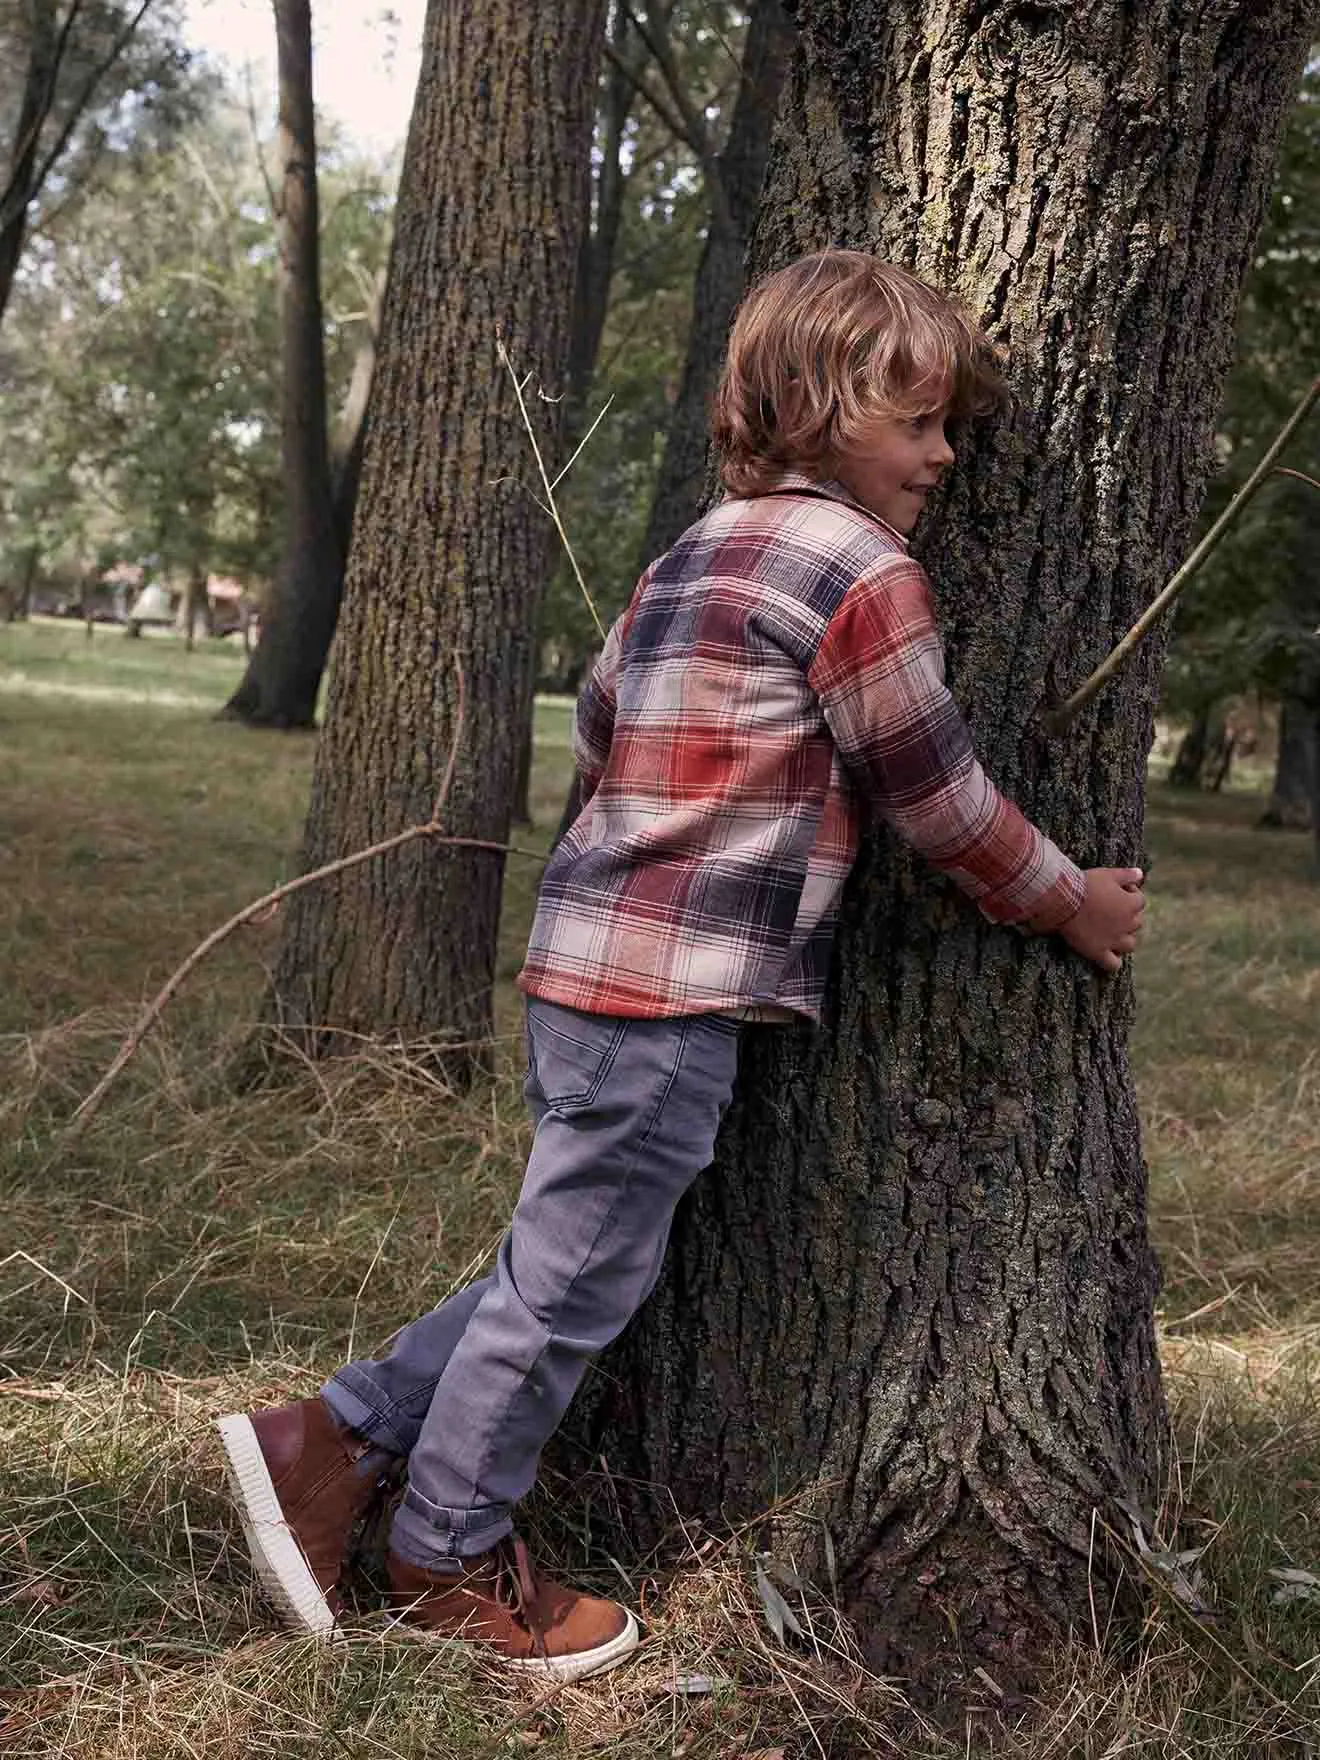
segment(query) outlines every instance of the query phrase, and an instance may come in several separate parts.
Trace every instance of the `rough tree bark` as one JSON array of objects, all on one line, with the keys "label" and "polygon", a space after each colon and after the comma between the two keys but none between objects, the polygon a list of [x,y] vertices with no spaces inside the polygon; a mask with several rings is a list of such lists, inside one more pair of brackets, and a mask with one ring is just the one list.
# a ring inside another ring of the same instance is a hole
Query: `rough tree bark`
[{"label": "rough tree bark", "polygon": [[1312,825],[1312,807],[1318,787],[1317,774],[1320,770],[1320,743],[1317,739],[1317,716],[1308,704],[1295,699],[1284,699],[1280,707],[1278,746],[1274,779],[1269,800],[1259,822],[1264,828],[1308,830]]},{"label": "rough tree bark", "polygon": [[[577,1433],[621,1475],[667,1486],[683,1515],[721,1526],[802,1488],[804,1513],[829,1524],[845,1596],[878,1664],[946,1685],[980,1661],[1003,1683],[1032,1677],[1051,1633],[1090,1626],[1088,1584],[1109,1604],[1103,1532],[1088,1576],[1093,1510],[1112,1522],[1117,1495],[1152,1507],[1167,1457],[1153,1312],[1158,1273],[1146,1232],[1146,1178],[1127,1052],[1132,984],[1100,977],[1054,941],[1032,942],[995,928],[885,835],[866,844],[845,902],[826,1028],[749,1028],[736,1098],[712,1169],[681,1208],[659,1291],[586,1390]],[[760,271],[829,241],[871,249],[959,290],[1009,348],[1013,414],[960,442],[961,470],[918,545],[935,581],[948,643],[949,674],[992,775],[1085,865],[1141,861],[1143,784],[1164,641],[1154,637],[1060,741],[1043,737],[1039,716],[1102,657],[1184,555],[1202,491],[1239,296],[1313,17],[1302,0],[1063,6],[972,0],[800,0],[797,50],[751,258]],[[644,1542],[666,1515],[639,1492],[631,1515]]]},{"label": "rough tree bark", "polygon": [[[431,0],[400,195],[354,539],[324,727],[319,744],[305,842],[306,865],[320,864],[429,817],[455,734],[459,663],[466,681],[465,724],[445,820],[453,833],[500,841],[507,836],[517,750],[515,728],[530,665],[532,622],[553,530],[519,481],[532,474],[512,382],[495,357],[497,336],[506,342],[539,423],[553,424],[564,374],[605,0],[550,0],[534,8],[512,0]],[[470,1043],[488,1035],[502,864],[499,854],[418,845],[297,897],[287,917],[274,975],[271,1011],[315,1055],[353,1044],[357,1034]]]},{"label": "rough tree bark", "polygon": [[255,651],[221,715],[250,725],[287,729],[314,726],[317,695],[335,629],[343,583],[343,560],[337,533],[328,444],[323,322],[319,262],[319,225],[310,0],[274,0],[278,50],[279,126],[282,179],[280,220],[282,367],[281,407],[285,529],[283,552]]}]

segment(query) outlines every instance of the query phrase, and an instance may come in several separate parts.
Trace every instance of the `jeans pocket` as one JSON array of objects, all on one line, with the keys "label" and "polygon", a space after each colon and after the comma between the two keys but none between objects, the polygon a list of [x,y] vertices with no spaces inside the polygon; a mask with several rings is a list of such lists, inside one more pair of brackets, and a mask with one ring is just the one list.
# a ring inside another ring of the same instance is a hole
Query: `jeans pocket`
[{"label": "jeans pocket", "polygon": [[586,1014],[535,998],[529,1000],[527,1012],[529,1071],[549,1106],[560,1111],[587,1106],[595,1099],[615,1059],[630,1022],[623,1018]]}]

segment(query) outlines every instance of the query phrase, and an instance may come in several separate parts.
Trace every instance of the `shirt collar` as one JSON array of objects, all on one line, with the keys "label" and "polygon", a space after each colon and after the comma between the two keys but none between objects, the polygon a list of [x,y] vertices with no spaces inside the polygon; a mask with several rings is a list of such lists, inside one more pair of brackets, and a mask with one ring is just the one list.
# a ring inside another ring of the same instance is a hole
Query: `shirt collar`
[{"label": "shirt collar", "polygon": [[829,497],[855,509],[877,523],[907,552],[908,540],[904,534],[862,503],[838,479],[817,479],[803,471],[789,468],[781,472],[768,487],[774,491],[781,492],[798,489]]}]

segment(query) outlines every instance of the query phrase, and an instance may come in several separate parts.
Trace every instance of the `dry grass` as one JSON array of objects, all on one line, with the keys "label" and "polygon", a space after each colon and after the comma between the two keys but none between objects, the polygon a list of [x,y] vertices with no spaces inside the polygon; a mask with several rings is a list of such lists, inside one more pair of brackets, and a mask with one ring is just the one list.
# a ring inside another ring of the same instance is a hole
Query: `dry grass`
[{"label": "dry grass", "polygon": [[[523,1751],[608,1756],[897,1755],[936,1760],[987,1753],[989,1721],[972,1715],[961,1733],[927,1726],[892,1685],[868,1676],[827,1597],[793,1588],[789,1560],[778,1561],[780,1585],[807,1635],[780,1646],[763,1617],[751,1534],[672,1544],[645,1559],[606,1553],[607,1480],[547,1488],[528,1513],[538,1538],[578,1580],[628,1594],[645,1613],[649,1639],[633,1662],[601,1682],[542,1695],[387,1626],[366,1594],[351,1641],[320,1648],[272,1635],[220,1484],[208,1420],[218,1412],[292,1394],[472,1273],[492,1247],[516,1190],[526,1138],[518,1097],[516,1010],[505,995],[495,1080],[465,1097],[443,1090],[421,1065],[368,1048],[351,1065],[299,1072],[281,1089],[236,1098],[225,1074],[261,981],[261,937],[235,948],[182,999],[82,1143],[60,1150],[51,1126],[95,1080],[142,996],[213,923],[289,869],[310,753],[306,741],[256,738],[169,706],[47,693],[38,700],[12,684],[0,697],[0,722],[22,742],[23,764],[1,780],[0,1046],[0,1754],[49,1757],[420,1756],[504,1760]],[[1166,1267],[1163,1339],[1179,1447],[1169,1503],[1181,1511],[1180,1546],[1199,1546],[1215,1617],[1194,1619],[1157,1579],[1145,1631],[1121,1648],[1104,1621],[1061,1652],[1051,1693],[1006,1718],[996,1751],[1023,1760],[1320,1755],[1320,1602],[1275,1599],[1277,1568],[1320,1572],[1320,1066],[1315,1045],[1320,906],[1304,840],[1255,834],[1250,800],[1182,801],[1160,790],[1153,805],[1153,929],[1141,959],[1142,1019],[1137,1054],[1152,1171],[1152,1219]],[[567,769],[565,711],[544,705],[536,786],[538,824],[552,825]],[[0,631],[0,670],[67,684],[69,661]],[[502,976],[515,969],[534,877],[511,874]],[[209,656],[209,700],[222,696],[229,674]]]}]

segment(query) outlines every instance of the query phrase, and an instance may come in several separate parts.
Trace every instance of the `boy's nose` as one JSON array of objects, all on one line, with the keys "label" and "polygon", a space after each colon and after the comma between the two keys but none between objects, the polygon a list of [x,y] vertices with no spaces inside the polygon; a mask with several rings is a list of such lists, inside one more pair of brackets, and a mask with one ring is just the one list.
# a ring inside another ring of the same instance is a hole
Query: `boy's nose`
[{"label": "boy's nose", "polygon": [[952,466],[955,461],[955,453],[946,435],[941,432],[932,454],[932,463],[941,469],[946,469]]}]

